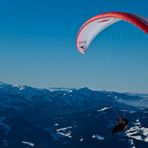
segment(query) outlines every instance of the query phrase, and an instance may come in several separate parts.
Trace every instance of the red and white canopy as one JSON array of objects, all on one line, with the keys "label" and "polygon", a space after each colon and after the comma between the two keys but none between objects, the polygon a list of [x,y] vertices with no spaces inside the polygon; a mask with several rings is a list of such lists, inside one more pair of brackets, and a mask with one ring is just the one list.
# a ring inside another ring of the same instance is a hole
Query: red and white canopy
[{"label": "red and white canopy", "polygon": [[103,30],[113,24],[117,22],[122,20],[130,23],[134,25],[142,30],[146,33],[148,34],[148,19],[145,18],[137,15],[123,12],[110,12],[108,13],[104,13],[91,18],[85,23],[84,24],[80,29],[77,36],[76,42],[76,46],[80,53],[84,54],[86,49],[87,49],[91,42],[96,36],[97,35]]}]

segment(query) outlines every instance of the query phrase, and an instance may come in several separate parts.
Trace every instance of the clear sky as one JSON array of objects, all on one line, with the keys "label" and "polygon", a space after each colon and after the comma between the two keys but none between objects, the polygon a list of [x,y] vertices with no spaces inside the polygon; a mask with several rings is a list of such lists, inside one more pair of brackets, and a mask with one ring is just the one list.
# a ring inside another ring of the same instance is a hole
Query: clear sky
[{"label": "clear sky", "polygon": [[85,87],[102,90],[129,91],[148,92],[148,36],[134,26],[125,22],[120,22],[110,27],[104,31],[94,40],[85,56],[78,53],[75,46],[75,42],[77,33],[82,24],[88,19],[100,13],[112,11],[123,11],[137,14],[148,17],[148,0],[72,0],[5,0],[1,0],[0,3],[0,75],[0,81],[13,84],[22,84],[45,88],[52,87],[72,87],[76,88]]}]

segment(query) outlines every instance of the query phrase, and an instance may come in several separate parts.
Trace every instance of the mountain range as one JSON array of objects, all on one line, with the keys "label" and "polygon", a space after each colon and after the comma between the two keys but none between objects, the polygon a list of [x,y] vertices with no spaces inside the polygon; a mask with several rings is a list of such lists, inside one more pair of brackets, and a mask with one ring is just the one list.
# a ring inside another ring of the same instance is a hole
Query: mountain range
[{"label": "mountain range", "polygon": [[[91,90],[87,87],[78,89],[68,88],[62,88],[42,89],[30,87],[28,86],[12,85],[0,82],[0,148],[27,148],[31,147],[40,148],[77,148],[81,148],[114,147],[114,146],[126,148],[126,147],[147,148],[148,144],[148,106],[148,100],[145,94],[122,93],[116,92]],[[111,135],[111,131],[116,122],[116,117],[123,116],[129,119],[130,123],[127,130],[114,136]]]}]

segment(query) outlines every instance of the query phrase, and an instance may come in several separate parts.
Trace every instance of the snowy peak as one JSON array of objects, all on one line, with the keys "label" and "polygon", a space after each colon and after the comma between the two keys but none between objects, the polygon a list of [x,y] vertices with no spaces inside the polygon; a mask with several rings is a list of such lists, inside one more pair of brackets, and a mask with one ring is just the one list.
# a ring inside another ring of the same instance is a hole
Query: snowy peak
[{"label": "snowy peak", "polygon": [[3,94],[18,96],[20,96],[30,100],[32,97],[33,96],[41,96],[47,92],[48,91],[44,89],[40,89],[27,86],[23,85],[14,85],[6,84],[1,82],[0,85],[0,93]]}]

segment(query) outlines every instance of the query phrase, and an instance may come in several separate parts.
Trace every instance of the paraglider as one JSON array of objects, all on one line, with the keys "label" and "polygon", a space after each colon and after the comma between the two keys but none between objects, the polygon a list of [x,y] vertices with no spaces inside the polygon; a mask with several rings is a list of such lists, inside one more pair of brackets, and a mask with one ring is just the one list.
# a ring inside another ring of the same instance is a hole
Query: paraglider
[{"label": "paraglider", "polygon": [[117,119],[117,123],[116,124],[112,130],[112,134],[116,134],[115,133],[124,131],[127,127],[129,122],[127,118],[120,117]]},{"label": "paraglider", "polygon": [[123,12],[110,12],[106,13],[100,14],[96,16],[95,16],[90,19],[85,23],[84,24],[80,29],[77,36],[76,42],[76,46],[79,52],[83,54],[84,54],[86,49],[87,49],[94,38],[102,31],[113,24],[118,22],[122,20],[130,23],[134,25],[139,28],[147,34],[148,34],[148,19],[145,18],[137,15]]}]

